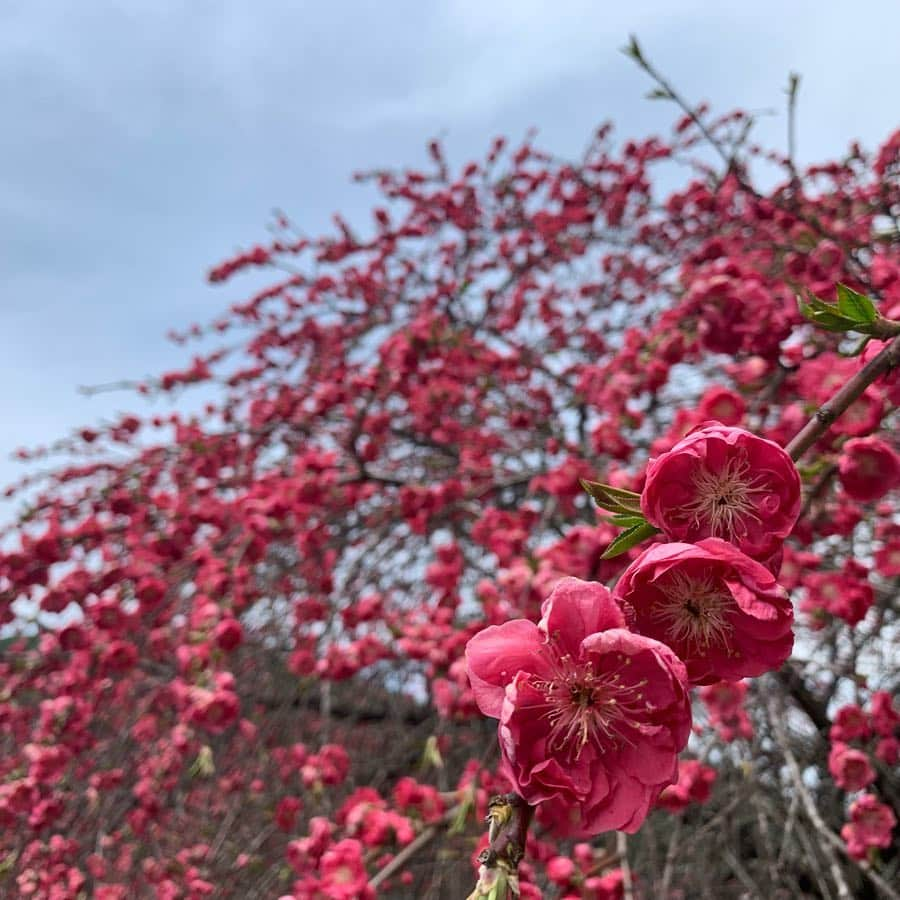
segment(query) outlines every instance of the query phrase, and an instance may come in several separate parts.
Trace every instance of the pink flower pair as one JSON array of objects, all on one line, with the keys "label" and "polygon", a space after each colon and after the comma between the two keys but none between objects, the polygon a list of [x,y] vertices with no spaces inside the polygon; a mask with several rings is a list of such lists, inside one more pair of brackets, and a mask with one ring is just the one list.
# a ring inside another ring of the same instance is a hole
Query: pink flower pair
[{"label": "pink flower pair", "polygon": [[781,447],[742,429],[707,421],[669,450],[650,462],[641,499],[642,512],[672,543],[653,545],[633,562],[616,587],[616,596],[625,609],[632,629],[668,644],[686,664],[691,684],[710,684],[720,680],[734,681],[776,669],[789,657],[793,644],[793,611],[789,598],[772,573],[780,564],[782,542],[794,526],[800,511],[800,478],[794,463]]},{"label": "pink flower pair", "polygon": [[526,802],[542,805],[542,815],[562,834],[589,835],[608,830],[636,831],[663,789],[677,778],[677,756],[686,744],[692,726],[688,687],[757,675],[780,666],[792,650],[792,606],[770,569],[799,513],[801,481],[786,451],[743,430],[708,422],[650,464],[641,504],[646,519],[674,542],[651,546],[629,566],[613,593],[600,584],[569,577],[561,580],[543,605],[540,624],[518,619],[480,631],[467,645],[467,667],[476,702],[483,713],[498,719],[503,771]]}]

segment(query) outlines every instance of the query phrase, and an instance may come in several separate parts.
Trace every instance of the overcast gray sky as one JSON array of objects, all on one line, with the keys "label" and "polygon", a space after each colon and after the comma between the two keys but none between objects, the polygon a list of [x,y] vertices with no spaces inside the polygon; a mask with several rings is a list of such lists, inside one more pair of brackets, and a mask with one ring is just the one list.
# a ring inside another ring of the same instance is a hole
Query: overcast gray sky
[{"label": "overcast gray sky", "polygon": [[[900,2],[719,2],[692,0],[649,2],[481,0],[231,2],[144,0],[1,0],[0,5],[0,381],[0,483],[7,484],[22,470],[6,457],[16,446],[41,444],[122,410],[149,408],[130,393],[82,397],[75,387],[155,374],[183,363],[190,354],[163,339],[167,329],[207,320],[245,293],[240,281],[215,289],[204,284],[205,270],[237,248],[263,240],[271,208],[282,207],[309,233],[327,229],[334,210],[360,219],[373,198],[348,178],[354,169],[422,162],[426,139],[443,136],[454,162],[480,157],[495,134],[518,136],[537,125],[541,144],[560,154],[578,154],[596,123],[611,117],[621,136],[665,130],[675,114],[668,105],[643,100],[649,82],[618,50],[635,31],[649,55],[692,99],[710,99],[717,108],[782,109],[788,71],[800,71],[799,157],[807,162],[839,154],[854,137],[872,146],[898,125]],[[783,148],[785,124],[783,113],[763,121],[760,135]]]}]

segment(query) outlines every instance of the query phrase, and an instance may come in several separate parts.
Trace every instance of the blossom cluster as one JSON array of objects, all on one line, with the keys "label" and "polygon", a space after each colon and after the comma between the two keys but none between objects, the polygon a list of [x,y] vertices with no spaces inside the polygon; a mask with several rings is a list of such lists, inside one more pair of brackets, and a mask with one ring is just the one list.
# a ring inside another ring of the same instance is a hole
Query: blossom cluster
[{"label": "blossom cluster", "polygon": [[[602,584],[566,577],[559,581],[543,605],[539,624],[520,618],[475,634],[467,646],[468,675],[481,712],[497,719],[504,772],[527,803],[540,804],[540,816],[560,834],[591,835],[610,830],[637,831],[663,790],[678,778],[678,755],[685,748],[691,729],[690,686],[735,682],[779,668],[791,653],[793,612],[786,590],[775,581],[784,539],[795,525],[800,509],[800,477],[791,459],[779,445],[739,428],[708,421],[649,463],[640,503],[647,520],[661,531],[666,542],[652,544],[630,564],[612,592]],[[674,807],[691,795],[686,782],[681,791],[671,789],[662,802]]]},{"label": "blossom cluster", "polygon": [[[747,428],[781,446],[884,345],[875,339],[854,359],[836,338],[802,324],[793,291],[830,292],[839,281],[874,297],[886,318],[900,319],[900,245],[877,237],[899,204],[900,131],[871,155],[854,146],[839,160],[800,170],[774,157],[783,185],[748,186],[752,163],[709,179],[696,121],[686,119],[669,136],[620,141],[603,125],[577,161],[497,140],[484,157],[455,169],[433,145],[427,166],[371,173],[374,225],[313,236],[279,216],[273,241],[248,247],[210,272],[210,280],[274,277],[176,340],[204,342],[193,357],[137,386],[155,402],[17,456],[36,463],[11,495],[27,501],[21,520],[4,535],[0,557],[0,741],[0,894],[34,899],[226,896],[287,892],[305,900],[355,892],[382,872],[377,891],[423,895],[468,857],[492,794],[510,791],[509,779],[465,760],[484,758],[463,648],[481,625],[467,614],[477,605],[487,625],[541,617],[540,606],[564,575],[611,585],[634,556],[604,559],[616,525],[585,520],[580,480],[602,469],[611,485],[641,490],[644,446],[660,459],[707,419]],[[852,640],[862,660],[887,661],[897,621],[887,593],[900,572],[900,526],[885,494],[894,480],[900,376],[895,370],[874,382],[816,444],[804,514],[794,527],[777,580],[797,597],[800,623],[810,628],[796,687],[778,682],[802,730],[825,733],[834,698],[863,690],[859,666],[832,667],[824,684],[815,662]],[[656,673],[677,699],[681,670],[636,622],[638,609],[615,602],[644,673],[612,684],[639,713],[633,726],[602,720],[638,747],[652,735],[653,750],[602,798],[584,793],[591,815],[625,818],[627,793],[641,797],[673,770],[661,748],[681,740],[676,699],[671,722],[657,723],[644,703],[668,702],[638,683]],[[764,893],[801,892],[810,865],[789,810],[792,791],[772,787],[758,822],[741,832],[742,863]],[[749,716],[746,679],[710,681],[734,657],[703,648],[682,625],[683,678],[703,677],[698,693],[717,737],[771,739],[766,721]],[[571,896],[618,892],[609,857],[568,850],[546,831],[529,840],[519,877],[523,896],[549,877]],[[631,583],[657,597],[673,564],[687,577],[712,560],[705,540],[737,543],[720,529],[704,538],[687,534],[702,509],[690,501],[668,542],[695,548],[653,558]],[[726,877],[725,853],[693,866],[693,818],[686,815],[672,889],[699,896],[711,874]],[[759,590],[763,605],[775,602],[770,580],[732,554],[713,568],[730,593]],[[878,777],[862,790],[888,801],[890,739],[836,737],[867,758]],[[657,803],[701,802],[704,782],[686,765]],[[782,651],[775,629],[739,648],[756,667]],[[774,573],[777,558],[749,520],[745,556]],[[416,772],[422,792],[403,781],[435,734],[444,765]],[[749,119],[703,113],[704,129],[728,141]],[[441,831],[405,868],[391,865],[409,837]],[[637,839],[631,861],[638,891],[655,892]],[[556,737],[572,725],[602,735],[601,719],[555,716]],[[438,802],[468,810],[450,829],[432,821]],[[811,764],[828,792],[827,745],[820,741]],[[191,410],[165,408],[191,391],[205,395]],[[684,180],[672,186],[672,161],[691,161]],[[594,640],[589,660],[615,661]],[[536,815],[564,816],[548,799]],[[734,786],[724,765],[716,785]],[[742,626],[755,619],[741,604]]]},{"label": "blossom cluster", "polygon": [[[875,765],[881,764],[889,771],[900,761],[900,713],[895,707],[893,697],[887,691],[873,691],[869,699],[868,712],[855,704],[847,704],[838,709],[829,732],[831,747],[828,759],[829,771],[836,785],[844,791],[851,794],[864,791],[875,783],[878,775]],[[840,831],[853,858],[864,859],[873,849],[890,847],[892,831],[897,821],[892,809],[871,792],[859,793],[849,806],[849,820]]]}]

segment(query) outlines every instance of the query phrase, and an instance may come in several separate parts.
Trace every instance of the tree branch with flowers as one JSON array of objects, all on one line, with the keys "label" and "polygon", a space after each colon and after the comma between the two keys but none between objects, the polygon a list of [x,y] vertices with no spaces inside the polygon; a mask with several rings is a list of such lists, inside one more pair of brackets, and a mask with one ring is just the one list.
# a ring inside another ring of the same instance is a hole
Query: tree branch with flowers
[{"label": "tree branch with flowers", "polygon": [[[154,398],[155,406],[80,429],[52,446],[19,451],[29,473],[7,493],[23,506],[0,548],[0,823],[0,894],[25,898],[294,898],[550,896],[634,900],[647,896],[888,897],[900,869],[896,638],[900,636],[897,405],[900,400],[900,132],[869,153],[852,144],[845,157],[810,166],[753,144],[753,117],[740,111],[720,116],[682,99],[635,42],[629,53],[656,81],[655,95],[679,106],[667,135],[619,140],[602,124],[577,160],[497,138],[481,158],[456,167],[433,141],[425,167],[360,174],[379,196],[369,227],[336,217],[334,232],[312,237],[279,212],[271,238],[214,266],[208,280],[231,295],[221,314],[172,337],[194,351],[180,369],[104,386]],[[188,414],[180,400],[199,385],[212,400]],[[251,271],[273,280],[246,296],[238,280]]]}]

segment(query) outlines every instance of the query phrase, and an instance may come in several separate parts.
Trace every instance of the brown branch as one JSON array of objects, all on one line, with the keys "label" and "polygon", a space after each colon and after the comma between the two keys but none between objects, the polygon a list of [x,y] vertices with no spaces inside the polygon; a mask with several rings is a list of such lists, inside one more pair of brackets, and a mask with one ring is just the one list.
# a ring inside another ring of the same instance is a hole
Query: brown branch
[{"label": "brown branch", "polygon": [[527,833],[533,810],[520,796],[514,793],[491,797],[487,819],[489,826],[489,845],[479,856],[480,864],[478,882],[467,900],[487,896],[506,897],[510,891],[518,895],[517,873],[519,863],[523,857],[527,838]]},{"label": "brown branch", "polygon": [[414,840],[401,850],[382,868],[373,876],[369,883],[369,887],[376,888],[390,877],[421,849],[427,845],[438,833],[439,829],[452,822],[458,814],[461,807],[457,806],[446,812],[440,823],[433,824],[424,829]]},{"label": "brown branch", "polygon": [[837,418],[845,412],[849,406],[863,394],[867,388],[886,372],[900,364],[900,336],[898,336],[858,372],[828,401],[819,408],[813,417],[785,448],[795,463],[824,435]]},{"label": "brown branch", "polygon": [[793,664],[789,661],[779,670],[775,672],[774,676],[797,705],[806,715],[822,736],[827,735],[831,723],[827,713],[826,705],[819,701],[808,688],[802,675]]},{"label": "brown branch", "polygon": [[670,889],[674,868],[680,845],[680,839],[682,824],[682,820],[680,816],[676,817],[672,829],[665,859],[660,891],[660,896],[665,897],[670,897]]},{"label": "brown branch", "polygon": [[799,518],[802,519],[808,514],[813,504],[823,493],[832,479],[838,473],[838,467],[836,463],[830,463],[825,469],[815,482],[807,491],[803,501]]}]

